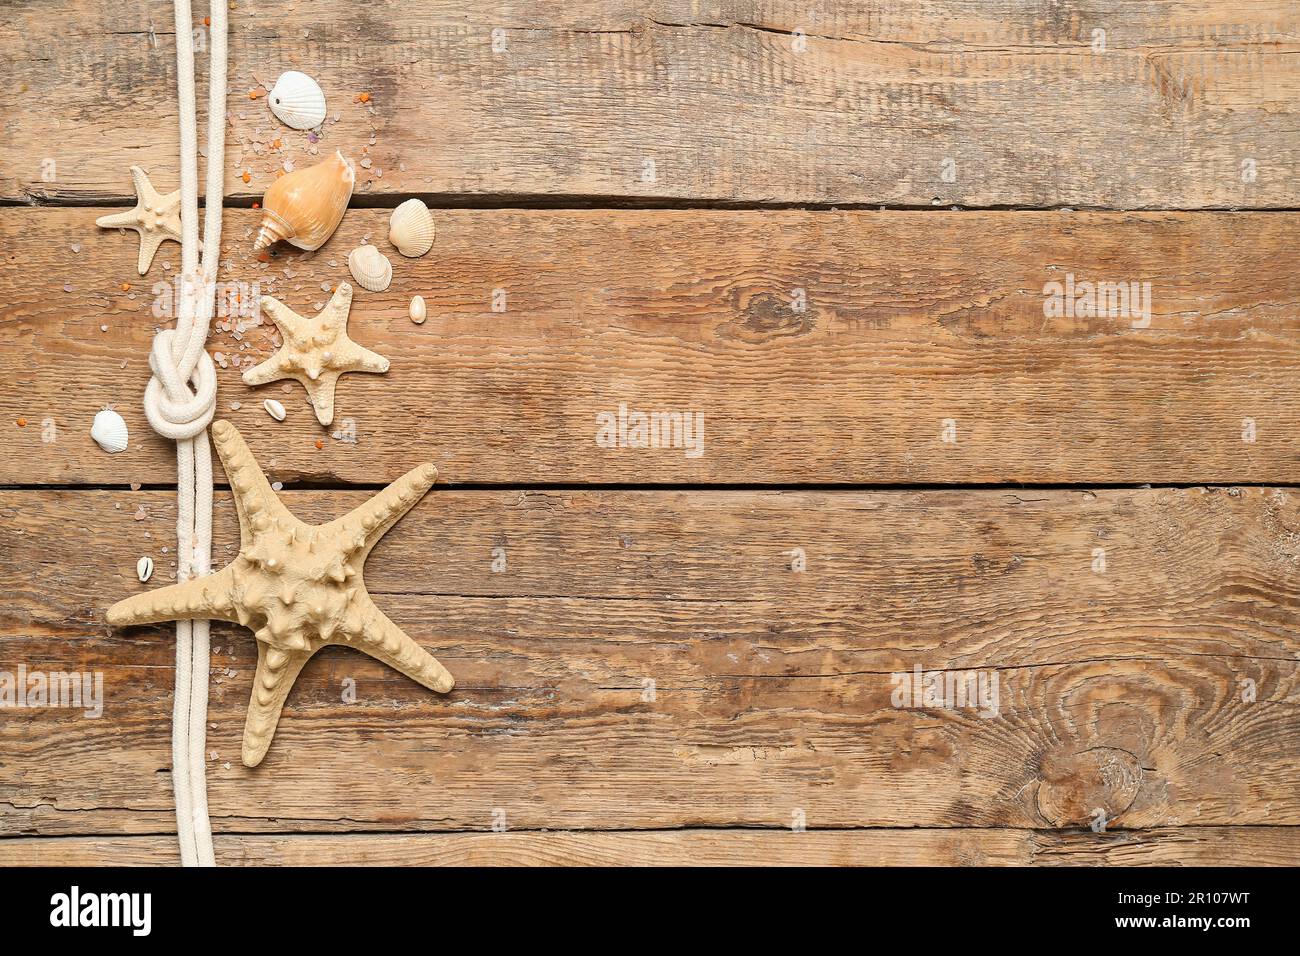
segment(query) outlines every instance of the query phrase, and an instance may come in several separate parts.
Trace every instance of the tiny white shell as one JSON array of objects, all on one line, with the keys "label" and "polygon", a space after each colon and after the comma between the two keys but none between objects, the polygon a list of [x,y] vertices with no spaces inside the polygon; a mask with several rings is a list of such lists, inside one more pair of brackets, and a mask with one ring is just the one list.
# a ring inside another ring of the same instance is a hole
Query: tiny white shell
[{"label": "tiny white shell", "polygon": [[284,421],[286,417],[286,410],[283,404],[277,400],[273,399],[266,399],[263,404],[265,410],[271,417],[277,421]]},{"label": "tiny white shell", "polygon": [[128,433],[126,423],[119,414],[111,409],[103,409],[97,413],[92,423],[91,436],[104,451],[113,454],[123,451],[128,447]]},{"label": "tiny white shell", "polygon": [[359,285],[372,292],[381,292],[389,287],[392,277],[392,264],[374,245],[364,244],[349,252],[348,263],[350,272]]},{"label": "tiny white shell", "polygon": [[405,201],[395,208],[390,218],[389,240],[405,257],[421,257],[430,250],[434,241],[435,226],[432,214],[421,200],[413,198]]},{"label": "tiny white shell", "polygon": [[142,556],[137,563],[137,575],[140,582],[147,582],[152,575],[154,568],[154,563],[152,558],[148,556]]},{"label": "tiny white shell", "polygon": [[327,111],[325,96],[319,85],[309,76],[298,71],[287,71],[281,75],[266,99],[275,116],[289,127],[300,130],[315,129],[324,121]]},{"label": "tiny white shell", "polygon": [[426,320],[427,312],[425,301],[422,296],[417,295],[412,298],[409,307],[409,315],[413,323],[417,324],[421,324]]}]

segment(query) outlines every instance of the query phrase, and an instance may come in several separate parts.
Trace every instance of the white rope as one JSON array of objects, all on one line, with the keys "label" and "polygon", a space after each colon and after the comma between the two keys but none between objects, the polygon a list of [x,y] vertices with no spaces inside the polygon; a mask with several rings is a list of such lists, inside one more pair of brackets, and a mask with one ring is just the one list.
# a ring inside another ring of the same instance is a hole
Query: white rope
[{"label": "white rope", "polygon": [[[211,1],[207,185],[203,260],[198,256],[197,161],[197,128],[191,0],[175,0],[181,163],[182,266],[176,329],[157,332],[150,354],[151,377],[143,402],[150,425],[162,436],[177,441],[178,509],[177,528],[178,581],[211,573],[212,462],[207,432],[216,408],[216,378],[214,364],[204,348],[212,315],[220,245],[224,165],[227,11],[226,0]],[[210,658],[209,621],[178,621],[177,626],[177,657],[172,742],[174,788],[182,865],[215,866],[207,804],[205,766],[207,705]]]}]

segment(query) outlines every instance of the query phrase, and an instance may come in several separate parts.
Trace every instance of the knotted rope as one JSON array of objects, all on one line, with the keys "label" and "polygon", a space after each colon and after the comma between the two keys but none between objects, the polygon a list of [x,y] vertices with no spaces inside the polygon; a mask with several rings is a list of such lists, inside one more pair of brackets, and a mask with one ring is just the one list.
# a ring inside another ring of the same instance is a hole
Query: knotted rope
[{"label": "knotted rope", "polygon": [[[206,209],[202,264],[198,256],[197,163],[197,128],[191,0],[175,0],[181,163],[182,264],[176,329],[157,332],[148,359],[153,374],[143,397],[146,415],[155,432],[177,442],[178,517],[177,530],[178,582],[211,573],[212,459],[206,430],[217,407],[215,366],[204,348],[212,315],[220,245],[223,191],[226,76],[227,0],[212,0],[210,14],[210,58]],[[207,801],[205,767],[207,705],[210,650],[208,621],[177,621],[177,656],[172,741],[173,777],[181,858],[183,866],[215,866]]]}]

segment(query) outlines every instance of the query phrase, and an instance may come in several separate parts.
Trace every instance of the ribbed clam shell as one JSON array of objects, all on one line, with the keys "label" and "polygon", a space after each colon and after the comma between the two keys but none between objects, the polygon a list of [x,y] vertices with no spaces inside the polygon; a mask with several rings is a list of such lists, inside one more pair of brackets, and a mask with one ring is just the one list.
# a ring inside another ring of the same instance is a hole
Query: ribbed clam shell
[{"label": "ribbed clam shell", "polygon": [[389,240],[405,257],[421,257],[431,249],[435,235],[435,226],[432,214],[421,200],[413,198],[405,201],[396,207],[390,218]]},{"label": "ribbed clam shell", "polygon": [[314,129],[323,122],[327,114],[326,99],[319,85],[309,76],[298,71],[287,71],[281,75],[267,98],[269,106],[276,117],[287,126],[300,130]]},{"label": "ribbed clam shell", "polygon": [[91,436],[104,451],[113,454],[124,451],[128,446],[128,430],[125,422],[119,414],[111,409],[103,409],[97,413],[92,423]]},{"label": "ribbed clam shell", "polygon": [[353,250],[348,257],[349,270],[359,285],[372,292],[381,292],[389,287],[392,277],[392,264],[374,245],[364,244]]}]

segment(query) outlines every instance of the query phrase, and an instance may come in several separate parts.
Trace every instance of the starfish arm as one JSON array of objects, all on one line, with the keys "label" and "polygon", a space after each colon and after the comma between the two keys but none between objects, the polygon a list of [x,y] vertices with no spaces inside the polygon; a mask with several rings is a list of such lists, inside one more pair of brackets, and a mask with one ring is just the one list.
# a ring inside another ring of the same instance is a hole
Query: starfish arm
[{"label": "starfish arm", "polygon": [[161,208],[174,210],[178,219],[180,215],[180,191],[179,189],[164,196],[158,196],[158,204]]},{"label": "starfish arm", "polygon": [[356,372],[385,373],[390,369],[390,363],[388,359],[370,350],[363,347],[349,339],[341,355],[337,356],[335,365],[343,371]]},{"label": "starfish arm", "polygon": [[115,627],[188,619],[237,621],[231,589],[234,580],[231,568],[227,567],[216,573],[129,597],[114,604],[107,611],[107,622]]},{"label": "starfish arm", "polygon": [[129,169],[132,176],[134,188],[140,203],[152,207],[162,204],[162,198],[153,187],[146,173],[141,167],[132,165]]},{"label": "starfish arm", "polygon": [[140,245],[137,268],[140,275],[147,274],[158,249],[162,242],[169,237],[161,232],[152,232],[140,231]]},{"label": "starfish arm", "polygon": [[409,471],[366,502],[330,524],[341,526],[344,530],[344,540],[362,538],[365,554],[404,515],[420,500],[436,480],[438,472],[434,464],[426,463]]},{"label": "starfish arm", "polygon": [[262,472],[250,450],[234,426],[229,421],[219,420],[212,424],[211,429],[216,448],[231,485],[238,513],[241,533],[241,549],[252,542],[255,523],[262,517],[291,527],[299,524],[277,496]]},{"label": "starfish arm", "polygon": [[348,282],[341,282],[336,288],[322,315],[327,315],[329,324],[338,329],[345,329],[353,298],[353,288]]},{"label": "starfish arm", "polygon": [[303,383],[312,401],[316,417],[321,425],[331,425],[334,415],[335,394],[339,373],[333,370],[324,370],[317,379],[306,379]]},{"label": "starfish arm", "polygon": [[269,748],[286,699],[303,667],[312,655],[313,651],[287,651],[276,649],[258,640],[258,658],[243,738],[241,760],[247,767],[255,767],[261,762]]},{"label": "starfish arm", "polygon": [[439,693],[448,693],[454,686],[454,678],[438,660],[410,637],[378,608],[367,594],[360,593],[350,611],[343,626],[344,636],[351,645],[424,686]]},{"label": "starfish arm", "polygon": [[103,228],[127,228],[140,229],[139,221],[135,209],[103,216],[96,219],[96,225]]},{"label": "starfish arm", "polygon": [[286,337],[291,339],[300,332],[305,323],[303,318],[272,296],[263,296],[260,302],[261,309],[269,315],[272,320]]},{"label": "starfish arm", "polygon": [[255,386],[277,381],[289,376],[285,363],[285,352],[281,350],[263,362],[252,368],[245,371],[242,376],[243,381],[250,386]]}]

